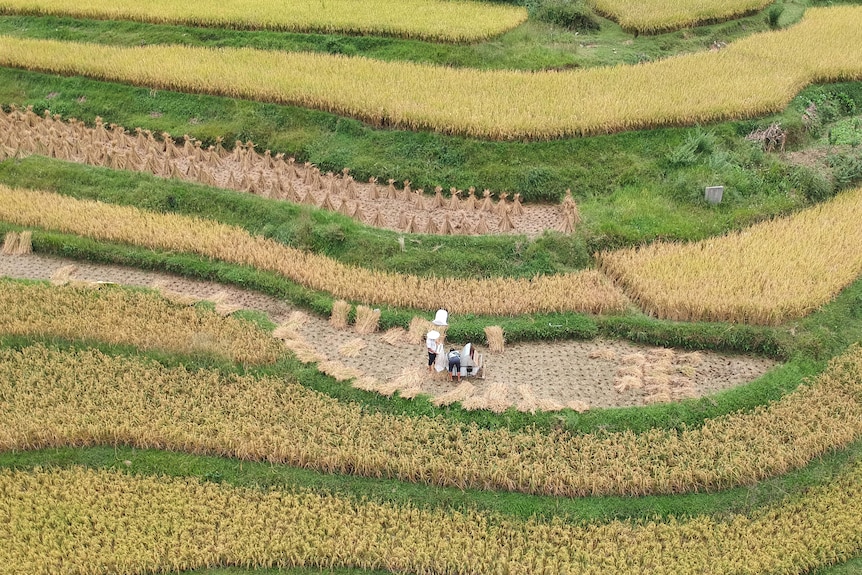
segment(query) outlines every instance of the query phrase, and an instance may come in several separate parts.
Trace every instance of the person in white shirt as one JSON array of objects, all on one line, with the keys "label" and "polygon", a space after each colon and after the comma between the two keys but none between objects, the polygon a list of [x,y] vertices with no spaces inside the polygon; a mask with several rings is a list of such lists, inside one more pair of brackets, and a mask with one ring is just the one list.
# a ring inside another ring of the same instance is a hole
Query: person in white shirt
[{"label": "person in white shirt", "polygon": [[428,331],[426,338],[426,345],[428,353],[428,369],[429,373],[433,373],[433,367],[437,358],[438,339],[440,338],[440,333],[435,330]]}]

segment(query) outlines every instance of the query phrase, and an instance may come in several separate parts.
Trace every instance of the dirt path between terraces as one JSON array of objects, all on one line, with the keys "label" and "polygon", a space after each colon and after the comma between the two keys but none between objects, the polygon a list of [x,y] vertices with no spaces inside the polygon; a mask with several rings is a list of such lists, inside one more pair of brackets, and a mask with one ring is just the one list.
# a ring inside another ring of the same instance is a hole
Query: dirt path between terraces
[{"label": "dirt path between terraces", "polygon": [[[497,404],[507,402],[522,410],[597,407],[635,406],[689,397],[708,395],[752,381],[776,365],[774,361],[755,357],[702,352],[691,354],[674,350],[637,345],[623,341],[594,340],[510,344],[502,354],[492,354],[478,341],[475,347],[486,357],[487,375],[484,380],[470,378],[464,392],[479,400],[491,393]],[[169,274],[118,266],[94,264],[31,254],[24,256],[0,256],[0,277],[48,279],[61,267],[73,264],[78,267],[74,277],[82,280],[103,281],[132,286],[152,286],[157,283],[172,291],[207,299],[221,292],[223,301],[266,313],[276,324],[284,321],[298,309],[276,298],[233,286],[193,280]],[[308,314],[308,319],[300,329],[301,336],[317,350],[382,381],[392,379],[405,372],[422,374],[421,392],[436,398],[456,387],[442,377],[432,377],[422,370],[427,358],[423,345],[400,343],[393,345],[381,341],[381,334],[357,335],[353,330],[336,330],[325,319]],[[338,352],[340,347],[359,338],[365,345],[359,357],[349,357]],[[449,342],[454,345],[466,342]]]}]

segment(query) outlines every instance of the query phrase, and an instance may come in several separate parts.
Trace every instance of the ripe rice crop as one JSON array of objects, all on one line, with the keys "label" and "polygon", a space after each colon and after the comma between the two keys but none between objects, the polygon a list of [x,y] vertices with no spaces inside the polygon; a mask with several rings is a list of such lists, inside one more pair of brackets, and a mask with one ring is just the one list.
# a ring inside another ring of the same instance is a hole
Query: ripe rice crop
[{"label": "ripe rice crop", "polygon": [[801,467],[825,452],[843,447],[862,436],[862,350],[857,345],[836,361],[818,379],[775,402],[744,414],[733,414],[709,420],[701,428],[681,431],[654,429],[644,433],[605,433],[575,436],[558,429],[550,432],[494,430],[452,423],[440,417],[411,417],[365,412],[361,405],[342,403],[283,378],[222,375],[214,371],[168,368],[145,358],[109,357],[96,350],[56,351],[37,345],[18,350],[0,349],[0,451],[71,445],[129,445],[275,462],[321,470],[463,488],[506,490],[558,496],[609,495],[636,495],[722,489],[751,483]]},{"label": "ripe rice crop", "polygon": [[621,0],[589,0],[589,4],[598,12],[618,22],[625,30],[651,34],[688,27],[708,21],[733,19],[765,8],[773,0],[643,0],[636,2]]},{"label": "ripe rice crop", "polygon": [[266,238],[251,235],[242,229],[192,217],[143,211],[136,208],[84,201],[45,192],[15,190],[0,185],[0,220],[27,226],[37,226],[106,241],[120,242],[151,248],[191,253],[278,273],[299,284],[352,301],[406,308],[436,310],[444,301],[451,313],[515,315],[546,311],[574,311],[597,313],[624,310],[627,300],[604,275],[594,270],[525,279],[496,278],[479,280],[427,278],[371,270],[344,265],[326,257],[288,247]]},{"label": "ripe rice crop", "polygon": [[862,509],[862,466],[858,462],[836,480],[748,515],[736,514],[718,519],[706,516],[647,521],[616,520],[605,523],[573,524],[558,520],[520,519],[475,510],[457,511],[362,501],[304,490],[284,491],[237,487],[190,478],[161,477],[79,468],[0,472],[0,516],[11,519],[0,523],[0,573],[178,572],[223,564],[257,568],[276,566],[346,567],[402,573],[435,573],[551,575],[562,573],[639,575],[646,572],[657,575],[803,573],[853,557],[862,549],[859,519]]},{"label": "ripe rice crop", "polygon": [[624,284],[628,294],[650,313],[662,318],[681,321],[704,320],[739,322],[773,325],[805,315],[828,302],[862,273],[862,188],[843,193],[829,201],[788,217],[761,223],[742,231],[689,244],[663,243],[600,254],[601,269]]},{"label": "ripe rice crop", "polygon": [[299,0],[283,0],[276,2],[261,0],[222,0],[218,2],[177,2],[173,0],[148,0],[144,2],[133,0],[0,0],[0,13],[48,15],[109,20],[126,20],[162,24],[178,24],[209,27],[357,34],[378,34],[452,42],[478,41],[500,34],[521,24],[528,18],[525,8],[480,2],[452,0],[401,0],[394,2],[383,0],[327,0],[325,5]]},{"label": "ripe rice crop", "polygon": [[809,10],[801,22],[789,29],[752,35],[716,52],[687,54],[644,64],[564,71],[521,72],[515,71],[484,71],[402,62],[381,62],[365,58],[323,54],[269,52],[249,49],[215,49],[175,46],[120,47],[0,37],[0,65],[122,82],[157,88],[294,104],[360,118],[373,124],[497,139],[545,139],[761,116],[779,111],[808,83],[862,79],[862,6],[842,6]]},{"label": "ripe rice crop", "polygon": [[97,290],[24,283],[0,279],[0,299],[3,311],[0,315],[0,334],[53,337],[77,340],[94,340],[112,344],[130,345],[147,350],[162,350],[185,354],[215,354],[237,362],[252,364],[273,363],[283,354],[276,341],[250,323],[232,318],[224,318],[207,310],[172,305],[156,294],[111,287]]}]

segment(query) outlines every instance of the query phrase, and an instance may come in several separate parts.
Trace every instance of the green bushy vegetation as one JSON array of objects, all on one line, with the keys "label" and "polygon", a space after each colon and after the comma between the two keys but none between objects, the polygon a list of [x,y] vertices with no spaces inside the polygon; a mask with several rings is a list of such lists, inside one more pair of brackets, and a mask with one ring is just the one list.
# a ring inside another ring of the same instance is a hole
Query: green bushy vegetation
[{"label": "green bushy vegetation", "polygon": [[570,30],[583,31],[601,29],[601,20],[582,0],[545,0],[533,8],[530,15],[541,21],[547,22]]}]

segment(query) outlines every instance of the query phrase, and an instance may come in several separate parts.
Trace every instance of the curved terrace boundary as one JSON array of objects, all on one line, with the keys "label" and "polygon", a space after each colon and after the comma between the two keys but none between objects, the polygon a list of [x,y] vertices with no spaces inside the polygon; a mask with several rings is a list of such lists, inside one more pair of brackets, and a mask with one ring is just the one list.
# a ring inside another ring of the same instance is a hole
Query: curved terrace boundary
[{"label": "curved terrace boundary", "polygon": [[730,414],[706,421],[700,429],[586,434],[578,436],[560,431],[486,429],[453,423],[439,417],[416,417],[367,412],[362,406],[339,402],[279,375],[265,376],[226,374],[216,370],[166,367],[148,358],[108,355],[95,349],[60,351],[37,344],[19,349],[0,349],[0,393],[6,404],[0,420],[0,451],[83,445],[126,445],[276,462],[318,470],[444,486],[562,496],[671,494],[731,488],[781,475],[809,464],[814,458],[857,441],[862,433],[862,406],[859,401],[862,355],[856,346],[835,360],[814,382],[748,414]]},{"label": "curved terrace boundary", "polygon": [[[0,512],[14,520],[0,525],[0,537],[9,542],[0,549],[0,565],[26,566],[28,572],[54,571],[61,565],[89,573],[104,569],[127,571],[163,571],[220,564],[254,566],[344,566],[418,573],[447,573],[457,564],[463,573],[672,573],[676,575],[708,573],[798,573],[835,563],[858,553],[862,545],[858,522],[860,511],[860,470],[858,464],[834,482],[749,515],[733,514],[724,521],[708,517],[642,522],[627,520],[585,525],[566,525],[559,521],[521,520],[475,511],[453,512],[373,502],[356,503],[344,497],[311,492],[264,491],[203,482],[194,479],[139,476],[78,468],[27,472],[0,472]],[[79,550],[67,557],[61,549]],[[166,551],[155,559],[153,549]]]},{"label": "curved terrace boundary", "polygon": [[[858,276],[862,267],[856,225],[861,188],[841,195],[822,206],[816,206],[791,217],[764,223],[747,232],[689,244],[659,244],[638,250],[625,250],[600,254],[601,268],[625,285],[626,294],[600,271],[587,270],[529,279],[492,278],[475,280],[428,277],[379,271],[344,264],[323,255],[302,251],[220,222],[176,214],[161,214],[141,209],[70,198],[42,191],[18,190],[0,185],[0,221],[85,236],[100,241],[120,242],[152,249],[190,253],[275,273],[308,288],[361,303],[431,311],[444,301],[451,312],[485,315],[510,315],[552,312],[616,313],[626,309],[630,297],[642,302],[652,313],[687,320],[708,319],[770,325],[800,317],[829,302]],[[780,252],[765,249],[774,235],[788,238]],[[800,231],[810,235],[804,243],[795,237]],[[655,300],[656,292],[669,292],[665,299]],[[728,293],[741,302],[728,305]],[[704,285],[714,285],[704,298]]]},{"label": "curved terrace boundary", "polygon": [[527,20],[527,10],[521,7],[460,0],[401,0],[394,2],[383,0],[327,0],[325,4],[295,0],[268,2],[261,0],[222,0],[218,2],[177,2],[173,0],[149,0],[145,2],[129,0],[1,0],[0,13],[64,16],[105,20],[128,20],[148,23],[286,31],[362,34],[378,34],[445,42],[468,42],[482,40],[506,32]]},{"label": "curved terrace boundary", "polygon": [[862,78],[862,34],[862,7],[835,7],[809,10],[802,22],[790,29],[751,36],[717,52],[688,54],[653,63],[560,72],[526,72],[462,70],[421,64],[382,62],[364,58],[319,54],[270,52],[250,49],[206,49],[176,46],[151,46],[131,48],[0,37],[0,65],[70,75],[78,75],[157,88],[223,95],[304,106],[360,118],[375,125],[444,132],[493,139],[548,139],[762,116],[781,110],[807,84]]}]

